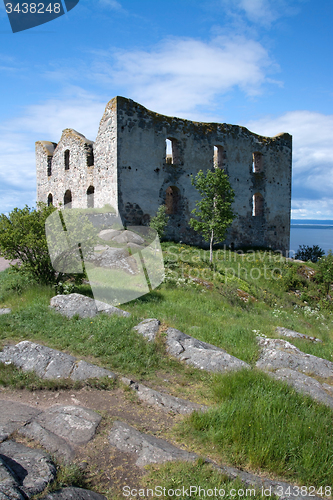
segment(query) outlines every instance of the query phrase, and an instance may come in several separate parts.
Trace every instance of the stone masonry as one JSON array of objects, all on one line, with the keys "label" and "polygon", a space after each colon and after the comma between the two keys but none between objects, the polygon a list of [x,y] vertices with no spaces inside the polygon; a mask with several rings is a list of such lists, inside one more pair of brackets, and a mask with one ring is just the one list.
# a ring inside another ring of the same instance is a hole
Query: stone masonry
[{"label": "stone masonry", "polygon": [[65,129],[58,144],[41,140],[36,143],[37,177],[37,199],[56,206],[68,204],[74,208],[100,207],[111,205],[118,213],[126,226],[147,225],[161,204],[166,204],[169,220],[166,239],[205,246],[202,238],[189,227],[190,214],[200,196],[191,183],[191,175],[195,177],[199,170],[206,171],[217,167],[224,169],[235,192],[234,211],[237,215],[227,234],[225,244],[235,248],[259,246],[287,252],[289,248],[290,228],[292,139],[288,133],[282,133],[274,137],[264,137],[251,132],[244,127],[222,123],[201,123],[165,116],[150,111],[132,100],[119,96],[112,99],[107,105],[94,143],[74,130]]}]

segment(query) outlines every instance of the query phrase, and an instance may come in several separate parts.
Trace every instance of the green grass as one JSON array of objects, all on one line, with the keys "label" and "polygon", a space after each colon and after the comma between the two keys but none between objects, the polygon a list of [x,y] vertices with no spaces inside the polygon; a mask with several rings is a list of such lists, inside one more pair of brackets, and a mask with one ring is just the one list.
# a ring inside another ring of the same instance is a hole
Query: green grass
[{"label": "green grass", "polygon": [[179,431],[181,436],[199,443],[205,451],[209,454],[213,447],[222,459],[237,466],[265,470],[290,479],[302,485],[324,486],[333,484],[333,462],[332,458],[333,440],[333,413],[329,408],[295,392],[290,386],[271,379],[268,375],[256,370],[250,371],[242,371],[216,377],[214,388],[215,397],[219,405],[205,414],[199,413],[192,414],[181,427]]},{"label": "green grass", "polygon": [[[49,301],[55,292],[53,288],[37,286],[10,271],[0,272],[0,307],[12,307],[12,314],[0,316],[0,344],[30,340],[67,352],[138,380],[153,381],[163,386],[165,377],[170,379],[169,392],[184,397],[199,399],[219,406],[205,414],[193,414],[179,431],[179,440],[184,437],[202,452],[209,454],[214,448],[214,456],[231,464],[273,473],[303,484],[320,486],[331,485],[333,481],[333,463],[332,410],[297,393],[289,387],[256,370],[220,375],[207,374],[169,357],[166,352],[164,338],[166,327],[173,327],[197,338],[225,349],[229,353],[245,361],[254,367],[259,354],[256,338],[258,333],[276,338],[275,327],[282,326],[322,339],[323,343],[314,343],[308,340],[287,339],[303,351],[333,361],[333,326],[331,306],[323,307],[318,286],[315,281],[306,280],[298,271],[300,264],[291,264],[269,252],[241,255],[231,252],[214,252],[214,267],[209,267],[208,252],[181,244],[163,243],[164,258],[168,268],[166,281],[156,290],[121,306],[132,314],[130,318],[100,315],[92,319],[65,318],[49,309]],[[183,473],[189,478],[204,477],[213,484],[215,477],[207,464],[162,467],[152,473],[152,483],[164,474],[167,485],[169,471],[174,484],[178,484]],[[45,388],[45,383],[32,374],[22,374],[11,366],[0,367],[0,384],[14,387]],[[131,329],[145,318],[158,318],[162,323],[162,333],[155,343],[149,343]],[[241,289],[255,298],[246,303],[239,298],[237,289]],[[89,285],[79,285],[74,291],[92,296]],[[301,298],[292,293],[295,287],[301,292]]]},{"label": "green grass", "polygon": [[[195,463],[171,462],[158,466],[151,466],[148,468],[149,474],[142,480],[142,488],[146,491],[150,489],[159,493],[159,488],[166,488],[163,491],[163,497],[167,500],[178,498],[192,498],[190,499],[210,497],[218,499],[241,499],[253,497],[258,498],[264,498],[261,494],[261,488],[246,486],[241,481],[237,480],[231,481],[223,474],[216,470],[202,459],[198,459]],[[183,487],[186,491],[183,497]],[[273,495],[269,498],[278,498]]]}]

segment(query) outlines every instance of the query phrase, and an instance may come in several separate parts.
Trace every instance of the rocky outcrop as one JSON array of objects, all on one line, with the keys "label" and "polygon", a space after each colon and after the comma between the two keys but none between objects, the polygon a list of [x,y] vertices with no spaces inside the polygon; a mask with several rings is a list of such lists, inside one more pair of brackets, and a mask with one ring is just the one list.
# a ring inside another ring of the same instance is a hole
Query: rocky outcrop
[{"label": "rocky outcrop", "polygon": [[6,346],[0,354],[0,362],[7,364],[12,364],[24,371],[33,371],[40,377],[45,379],[70,378],[73,380],[83,380],[91,378],[99,378],[103,377],[116,378],[116,375],[110,371],[83,361],[78,361],[72,356],[50,348],[28,341],[23,341],[14,346]]},{"label": "rocky outcrop", "polygon": [[281,368],[273,372],[268,372],[270,376],[278,380],[286,382],[294,387],[297,391],[308,395],[317,401],[325,404],[333,408],[333,386],[329,386],[328,384],[322,384],[314,378],[294,370],[287,368]]},{"label": "rocky outcrop", "polygon": [[133,328],[136,332],[143,336],[149,341],[154,341],[160,325],[160,321],[156,319],[145,319]]},{"label": "rocky outcrop", "polygon": [[50,493],[42,498],[41,500],[106,500],[106,497],[100,494],[84,489],[73,487],[67,487],[52,493]]},{"label": "rocky outcrop", "polygon": [[11,313],[11,309],[9,308],[0,308],[0,315],[10,314]]},{"label": "rocky outcrop", "polygon": [[311,374],[325,378],[333,378],[333,363],[329,361],[303,352],[287,341],[280,339],[273,339],[258,337],[258,343],[261,350],[260,356],[256,364],[257,367],[264,370],[274,370],[282,368],[287,368],[299,371],[307,374]]},{"label": "rocky outcrop", "polygon": [[0,444],[0,499],[21,500],[31,497],[42,492],[55,478],[56,474],[56,468],[48,454],[40,450],[29,448],[23,445],[10,440]]},{"label": "rocky outcrop", "polygon": [[167,349],[170,354],[185,362],[198,368],[204,370],[216,372],[224,372],[243,369],[244,368],[250,368],[250,365],[239,359],[233,356],[232,356],[222,349],[194,338],[174,328],[169,328],[167,331]]},{"label": "rocky outcrop", "polygon": [[[272,339],[259,337],[257,338],[261,351],[260,356],[256,364],[257,367],[267,372],[271,377],[285,382],[294,387],[296,391],[308,395],[317,401],[325,404],[333,408],[333,376],[333,363],[329,361],[303,352],[287,341],[280,339]],[[315,376],[326,379],[332,383],[329,384],[320,382],[314,378]]]},{"label": "rocky outcrop", "polygon": [[159,392],[124,377],[120,380],[125,384],[135,391],[139,399],[151,405],[156,406],[164,411],[179,414],[189,414],[195,411],[205,411],[209,408],[207,406],[198,404],[193,402],[164,393]]},{"label": "rocky outcrop", "polygon": [[285,328],[281,327],[277,327],[275,330],[277,334],[281,336],[293,338],[299,338],[316,342],[322,343],[322,340],[318,338],[310,336]]},{"label": "rocky outcrop", "polygon": [[40,443],[45,448],[56,455],[69,460],[74,456],[77,447],[88,443],[94,436],[97,428],[101,420],[101,416],[89,409],[78,406],[54,406],[43,412],[42,412],[18,430],[19,434],[23,435]]},{"label": "rocky outcrop", "polygon": [[137,458],[136,465],[143,467],[143,466],[154,463],[160,463],[177,460],[192,461],[199,457],[196,454],[188,452],[174,446],[162,439],[138,431],[131,426],[123,422],[116,421],[113,426],[109,434],[109,443],[121,451],[135,453]]},{"label": "rocky outcrop", "polygon": [[76,293],[65,295],[57,295],[51,298],[50,308],[52,308],[64,316],[71,318],[77,314],[80,318],[94,318],[98,313],[115,314],[128,317],[130,314],[109,304],[100,301],[96,301],[93,299]]}]

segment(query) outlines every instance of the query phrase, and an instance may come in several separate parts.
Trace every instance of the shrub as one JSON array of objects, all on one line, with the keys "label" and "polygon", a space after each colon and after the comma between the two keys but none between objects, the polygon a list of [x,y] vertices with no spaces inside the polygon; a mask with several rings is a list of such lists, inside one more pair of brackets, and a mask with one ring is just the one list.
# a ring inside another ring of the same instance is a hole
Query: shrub
[{"label": "shrub", "polygon": [[166,205],[160,205],[155,216],[151,218],[150,225],[151,228],[156,230],[160,239],[164,236],[165,232],[165,229],[168,222],[168,216],[166,213]]},{"label": "shrub", "polygon": [[295,259],[299,259],[305,261],[310,261],[314,262],[314,263],[318,261],[318,259],[325,255],[325,251],[322,249],[317,245],[313,245],[312,247],[304,245],[300,245],[298,250],[295,255]]}]

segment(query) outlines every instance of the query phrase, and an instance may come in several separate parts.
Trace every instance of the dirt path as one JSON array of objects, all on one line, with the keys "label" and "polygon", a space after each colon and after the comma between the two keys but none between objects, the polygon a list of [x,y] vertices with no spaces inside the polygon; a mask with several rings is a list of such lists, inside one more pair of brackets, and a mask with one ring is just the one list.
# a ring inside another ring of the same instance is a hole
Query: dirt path
[{"label": "dirt path", "polygon": [[[103,418],[94,439],[85,446],[78,450],[75,460],[76,464],[84,464],[86,477],[89,482],[88,488],[105,494],[108,489],[121,496],[122,487],[126,485],[136,489],[139,485],[139,480],[145,473],[144,469],[135,466],[136,457],[132,454],[121,452],[110,446],[108,439],[108,434],[111,429],[113,421],[120,420],[132,425],[142,432],[149,433],[162,438],[181,417],[165,413],[139,401],[133,391],[127,391],[120,388],[106,391],[85,387],[79,390],[66,390],[54,391],[42,390],[33,392],[26,390],[16,390],[0,387],[0,400],[9,400],[36,406],[42,409],[46,409],[54,405],[77,405],[89,408],[101,414]],[[40,446],[35,443],[27,440],[21,436],[15,434],[15,440],[33,447]],[[114,498],[113,494],[108,493],[107,498]]]}]

